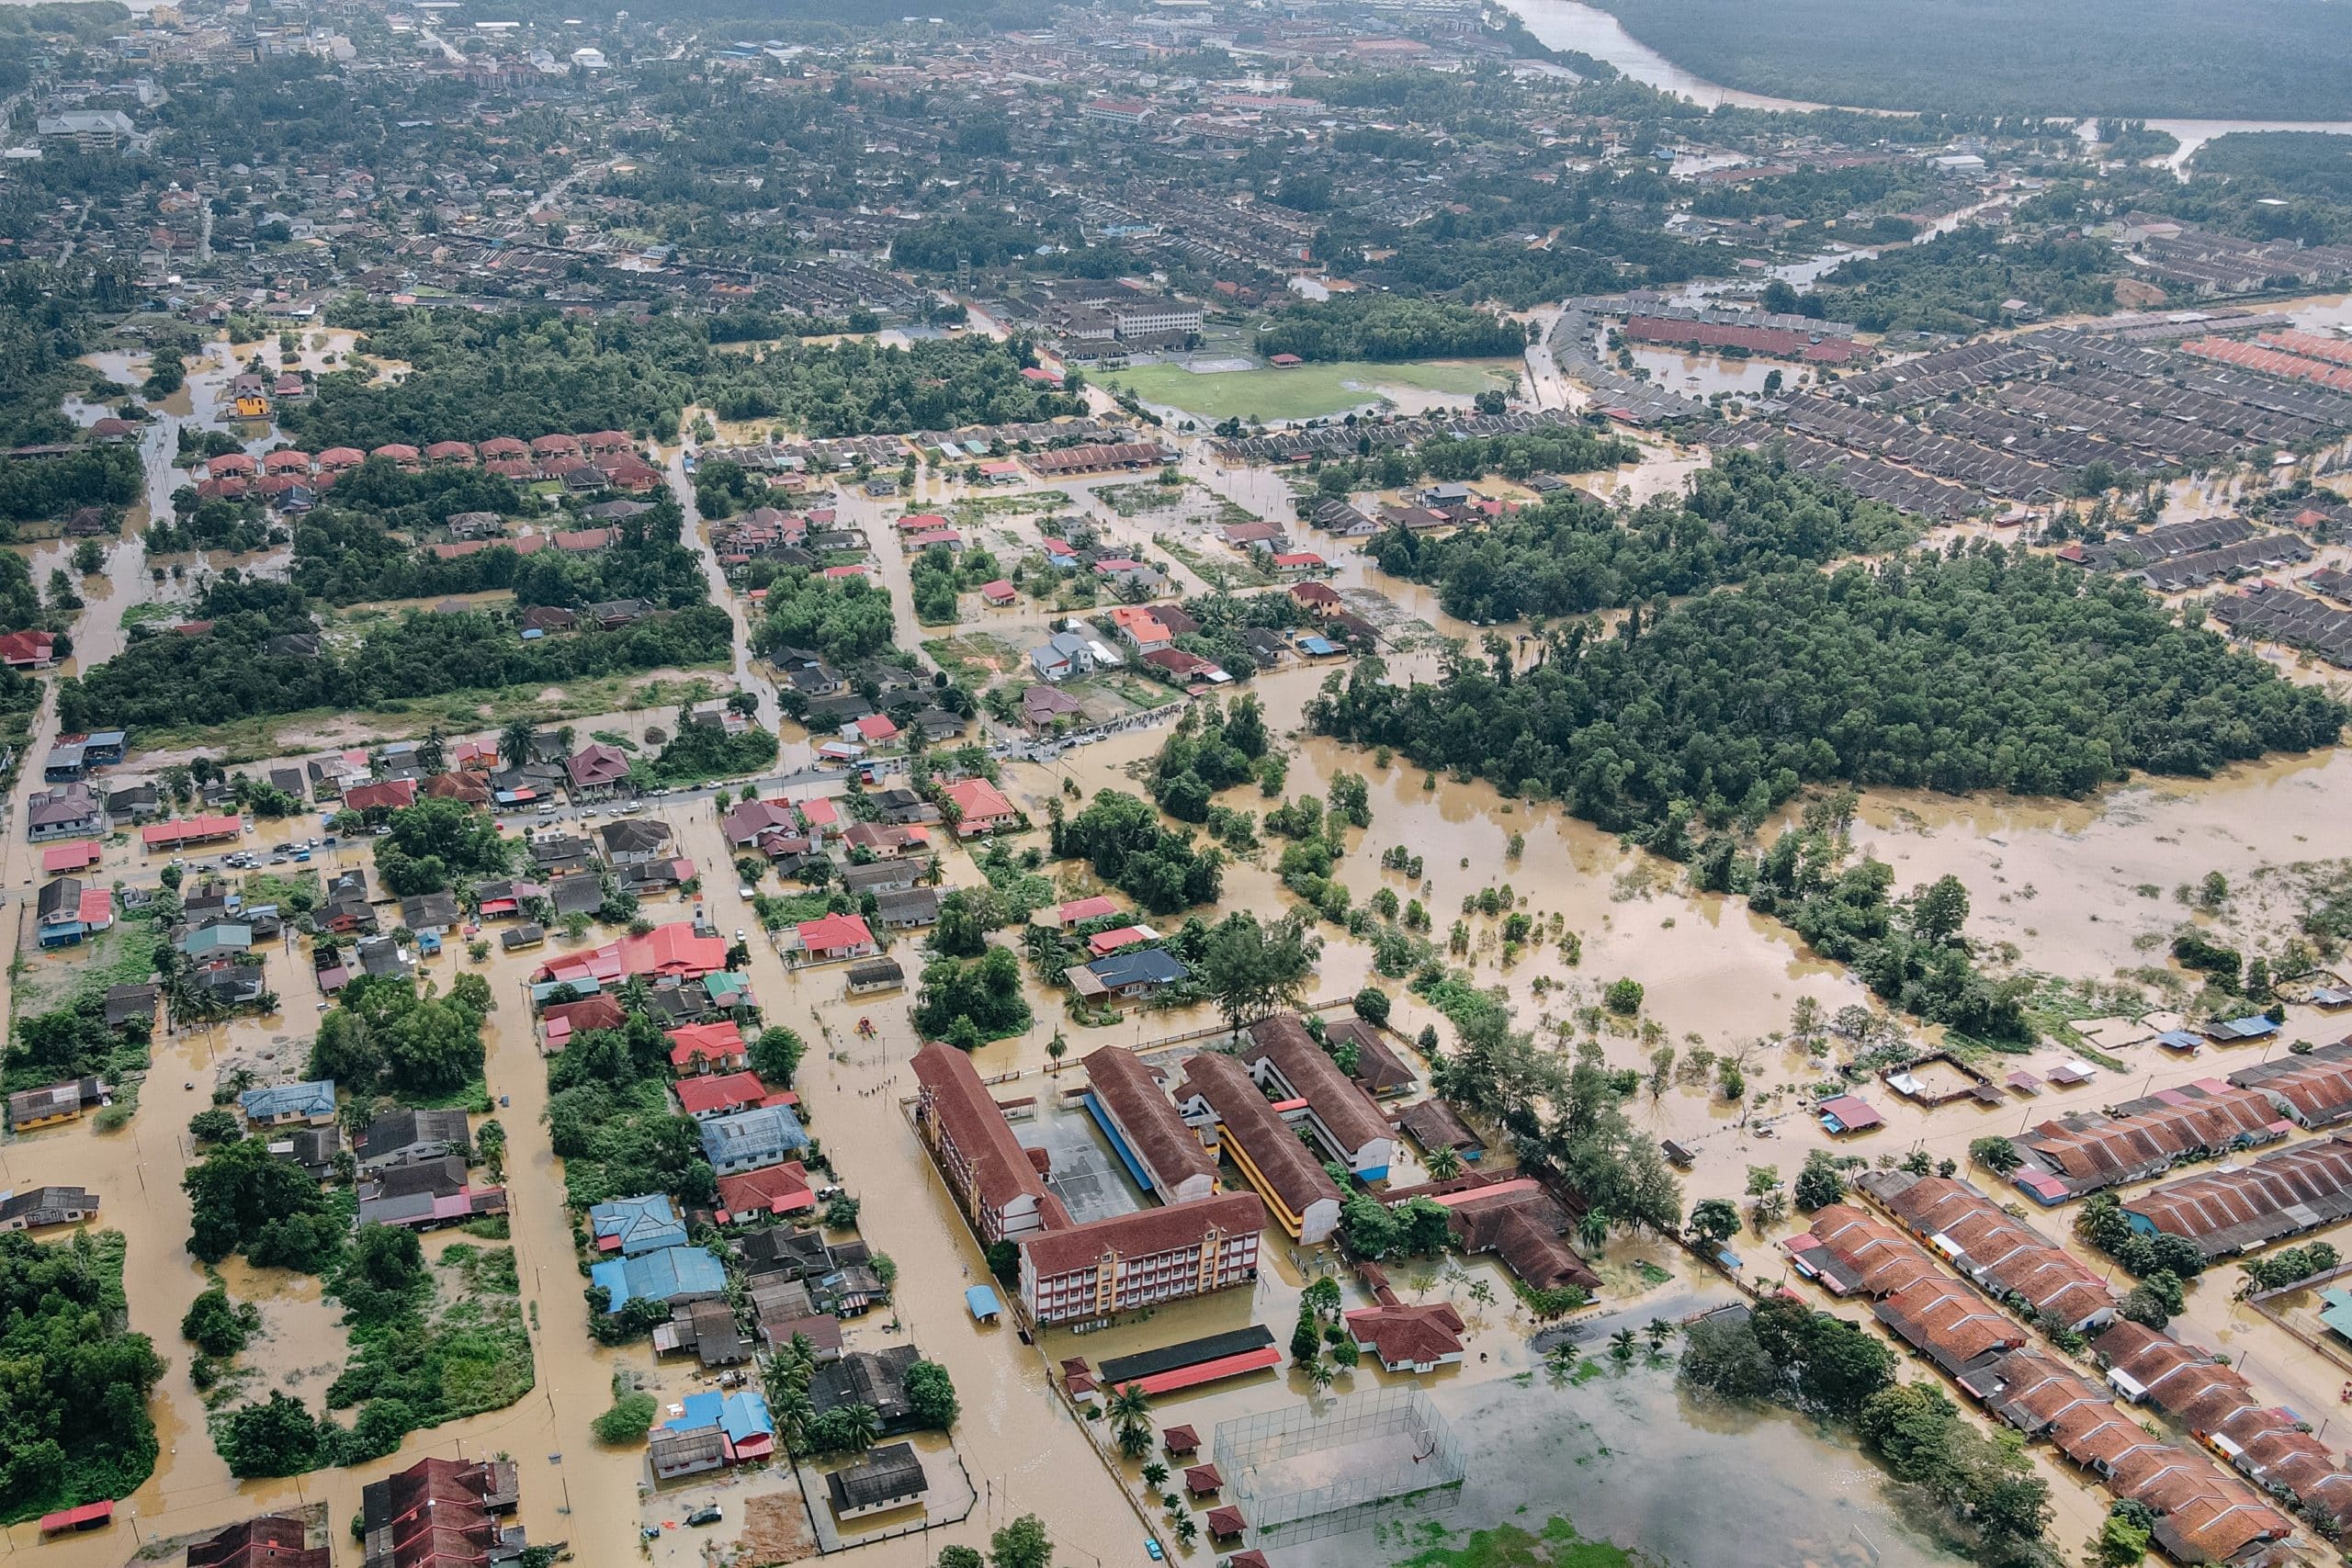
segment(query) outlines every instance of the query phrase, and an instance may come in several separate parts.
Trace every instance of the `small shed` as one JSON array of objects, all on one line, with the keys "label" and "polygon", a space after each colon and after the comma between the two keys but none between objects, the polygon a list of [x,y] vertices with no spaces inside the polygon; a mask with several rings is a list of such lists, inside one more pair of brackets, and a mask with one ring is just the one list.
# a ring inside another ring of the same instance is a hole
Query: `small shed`
[{"label": "small shed", "polygon": [[1186,1489],[1189,1495],[1196,1497],[1215,1495],[1222,1489],[1223,1482],[1221,1474],[1215,1463],[1206,1463],[1187,1468],[1184,1477]]},{"label": "small shed", "polygon": [[1859,1097],[1840,1094],[1820,1101],[1814,1110],[1825,1130],[1834,1136],[1860,1133],[1881,1126],[1883,1119],[1875,1110]]},{"label": "small shed", "polygon": [[1188,1424],[1162,1428],[1161,1438],[1164,1450],[1172,1458],[1180,1458],[1195,1454],[1199,1447],[1199,1439],[1195,1428]]}]

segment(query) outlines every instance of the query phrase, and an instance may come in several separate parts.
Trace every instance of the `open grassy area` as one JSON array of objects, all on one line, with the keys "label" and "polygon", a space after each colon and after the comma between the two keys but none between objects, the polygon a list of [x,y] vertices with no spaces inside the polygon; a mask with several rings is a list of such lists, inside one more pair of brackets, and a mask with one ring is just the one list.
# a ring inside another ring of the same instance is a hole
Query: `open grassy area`
[{"label": "open grassy area", "polygon": [[[1436,1543],[1401,1561],[1396,1568],[1637,1568],[1647,1560],[1612,1543],[1583,1540],[1566,1517],[1554,1516],[1535,1533],[1511,1523],[1471,1533],[1459,1548]],[[1420,1528],[1429,1534],[1442,1537],[1446,1533],[1433,1520]]]},{"label": "open grassy area", "polygon": [[994,677],[1019,672],[1024,666],[1025,651],[1008,640],[984,632],[976,632],[925,640],[924,652],[954,679],[968,679],[983,684]]},{"label": "open grassy area", "polygon": [[145,728],[139,735],[141,751],[165,751],[199,748],[229,766],[318,750],[322,742],[308,738],[353,733],[381,740],[419,738],[436,726],[452,734],[499,728],[519,716],[542,723],[647,708],[671,708],[708,698],[717,689],[708,678],[650,677],[630,672],[566,682],[558,698],[543,700],[544,686],[520,686],[500,690],[468,690],[409,701],[394,708],[366,712],[318,709],[250,717],[221,725]]},{"label": "open grassy area", "polygon": [[1499,372],[1514,367],[1509,361],[1439,361],[1389,364],[1350,362],[1204,374],[1164,364],[1102,373],[1103,385],[1133,392],[1147,402],[1180,409],[1204,421],[1217,422],[1231,417],[1295,420],[1343,413],[1383,397],[1386,391],[1412,389],[1465,395],[1500,387]]},{"label": "open grassy area", "polygon": [[1235,589],[1257,589],[1270,586],[1274,580],[1257,569],[1249,557],[1221,548],[1210,552],[1191,547],[1170,534],[1154,534],[1154,545],[1186,566],[1198,576],[1214,586]]}]

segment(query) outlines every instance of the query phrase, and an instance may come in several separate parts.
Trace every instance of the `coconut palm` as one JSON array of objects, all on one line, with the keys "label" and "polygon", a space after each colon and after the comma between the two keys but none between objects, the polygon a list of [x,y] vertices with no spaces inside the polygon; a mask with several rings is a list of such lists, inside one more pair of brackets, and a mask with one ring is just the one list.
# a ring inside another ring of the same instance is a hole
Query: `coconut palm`
[{"label": "coconut palm", "polygon": [[1611,1337],[1611,1355],[1621,1362],[1630,1362],[1635,1352],[1636,1334],[1631,1327],[1618,1329]]},{"label": "coconut palm", "polygon": [[1677,1325],[1662,1317],[1653,1317],[1646,1325],[1645,1331],[1653,1353],[1662,1352],[1666,1344],[1677,1331]]},{"label": "coconut palm", "polygon": [[1428,1172],[1432,1179],[1438,1180],[1448,1180],[1461,1174],[1462,1163],[1459,1154],[1452,1146],[1441,1145],[1430,1152],[1425,1163]]},{"label": "coconut palm", "polygon": [[1168,1466],[1155,1461],[1143,1465],[1141,1476],[1148,1490],[1157,1492],[1165,1484],[1170,1475]]},{"label": "coconut palm", "polygon": [[1108,1404],[1108,1411],[1114,1423],[1114,1439],[1122,1454],[1129,1460],[1140,1460],[1149,1451],[1151,1438],[1148,1399],[1137,1384],[1130,1383],[1116,1389]]},{"label": "coconut palm", "polygon": [[1610,1217],[1598,1207],[1588,1210],[1578,1223],[1577,1236],[1580,1249],[1589,1255],[1597,1255],[1605,1248],[1611,1228]]},{"label": "coconut palm", "polygon": [[839,1451],[853,1453],[862,1452],[872,1446],[881,1434],[879,1416],[872,1406],[861,1403],[837,1408],[828,1414],[827,1421]]},{"label": "coconut palm", "polygon": [[1563,1374],[1572,1370],[1580,1353],[1578,1347],[1573,1340],[1563,1337],[1555,1341],[1545,1352],[1548,1362],[1555,1371]]}]

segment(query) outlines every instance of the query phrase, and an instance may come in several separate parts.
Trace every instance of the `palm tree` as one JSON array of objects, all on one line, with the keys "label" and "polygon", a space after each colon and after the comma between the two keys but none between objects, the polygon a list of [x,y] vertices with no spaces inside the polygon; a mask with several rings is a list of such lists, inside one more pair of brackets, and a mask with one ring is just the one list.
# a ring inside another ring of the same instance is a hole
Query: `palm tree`
[{"label": "palm tree", "polygon": [[1130,1460],[1140,1460],[1149,1450],[1151,1438],[1148,1399],[1138,1384],[1129,1383],[1118,1387],[1108,1403],[1108,1412],[1114,1423],[1114,1439],[1124,1456]]},{"label": "palm tree", "polygon": [[1611,1227],[1611,1222],[1606,1213],[1597,1207],[1588,1210],[1578,1224],[1577,1236],[1581,1250],[1587,1254],[1596,1256],[1605,1248]]},{"label": "palm tree", "polygon": [[1580,1352],[1576,1343],[1565,1337],[1555,1341],[1546,1350],[1547,1360],[1555,1371],[1564,1375],[1573,1368]]},{"label": "palm tree", "polygon": [[1432,1179],[1438,1180],[1448,1180],[1461,1174],[1462,1162],[1458,1152],[1450,1145],[1441,1145],[1430,1151],[1425,1162],[1428,1172]]},{"label": "palm tree", "polygon": [[861,1452],[871,1446],[880,1435],[880,1425],[877,1413],[872,1406],[860,1403],[842,1407],[838,1413],[843,1452]]},{"label": "palm tree", "polygon": [[1662,1352],[1666,1344],[1677,1331],[1677,1325],[1661,1317],[1653,1317],[1645,1328],[1653,1354]]},{"label": "palm tree", "polygon": [[1189,1546],[1198,1535],[1198,1527],[1192,1516],[1188,1513],[1178,1516],[1173,1530],[1181,1543]]},{"label": "palm tree", "polygon": [[1630,1362],[1635,1352],[1636,1334],[1631,1327],[1616,1330],[1611,1337],[1611,1355],[1621,1362]]},{"label": "palm tree", "polygon": [[1061,1062],[1069,1048],[1069,1043],[1062,1030],[1058,1026],[1046,1044],[1046,1051],[1051,1060],[1057,1063]]},{"label": "palm tree", "polygon": [[1141,1472],[1141,1477],[1148,1490],[1157,1493],[1169,1479],[1170,1472],[1167,1466],[1158,1461],[1154,1461],[1144,1465]]}]

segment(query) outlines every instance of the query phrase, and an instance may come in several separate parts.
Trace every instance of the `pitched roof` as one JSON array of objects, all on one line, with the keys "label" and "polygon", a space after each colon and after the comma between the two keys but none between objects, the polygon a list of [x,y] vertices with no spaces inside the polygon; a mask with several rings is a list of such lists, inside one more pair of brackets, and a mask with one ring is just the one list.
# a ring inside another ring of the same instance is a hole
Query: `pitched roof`
[{"label": "pitched roof", "polygon": [[1425,1365],[1463,1351],[1464,1321],[1450,1304],[1442,1303],[1426,1305],[1385,1304],[1352,1310],[1344,1314],[1344,1321],[1359,1346],[1369,1346],[1384,1365]]},{"label": "pitched roof", "polygon": [[1225,1129],[1285,1206],[1296,1216],[1318,1201],[1340,1201],[1341,1195],[1317,1158],[1273,1110],[1237,1058],[1204,1051],[1186,1062],[1187,1077],[1177,1092],[1180,1100],[1198,1097],[1206,1101]]},{"label": "pitched roof", "polygon": [[956,807],[960,821],[985,820],[1012,815],[1015,810],[1010,801],[997,786],[985,778],[974,777],[955,782],[946,786],[946,794]]},{"label": "pitched roof", "polygon": [[682,1078],[673,1086],[684,1112],[695,1116],[756,1104],[767,1097],[768,1089],[755,1073],[742,1071],[722,1075],[697,1075]]},{"label": "pitched roof", "polygon": [[1373,1141],[1392,1136],[1390,1126],[1366,1094],[1310,1036],[1297,1014],[1279,1013],[1249,1026],[1252,1044],[1242,1053],[1242,1061],[1254,1068],[1261,1062],[1268,1063],[1296,1093],[1306,1100],[1313,1113],[1345,1148],[1355,1152]]},{"label": "pitched roof", "polygon": [[965,1053],[936,1042],[924,1044],[911,1058],[919,1086],[925,1092],[928,1109],[971,1172],[983,1203],[1000,1213],[1023,1195],[1033,1199],[1048,1213],[1061,1210],[1061,1201],[1047,1190]]},{"label": "pitched roof", "polygon": [[1171,1188],[1196,1175],[1215,1180],[1217,1166],[1149,1071],[1129,1050],[1108,1044],[1081,1058],[1092,1091],[1157,1179]]},{"label": "pitched roof", "polygon": [[2020,1296],[2036,1309],[2069,1325],[2080,1324],[2116,1303],[2114,1294],[2082,1263],[1999,1207],[1986,1195],[1964,1180],[1938,1177],[1914,1178],[1901,1171],[1871,1172],[1861,1182],[1903,1222],[1928,1237],[1963,1271],[2000,1296]]},{"label": "pitched roof", "polygon": [[1106,1256],[1133,1259],[1194,1246],[1212,1235],[1226,1238],[1256,1234],[1265,1227],[1266,1214],[1262,1202],[1253,1192],[1233,1192],[1148,1208],[1075,1225],[1064,1225],[1026,1235],[1018,1242],[1028,1267],[1042,1279],[1090,1269]]}]

